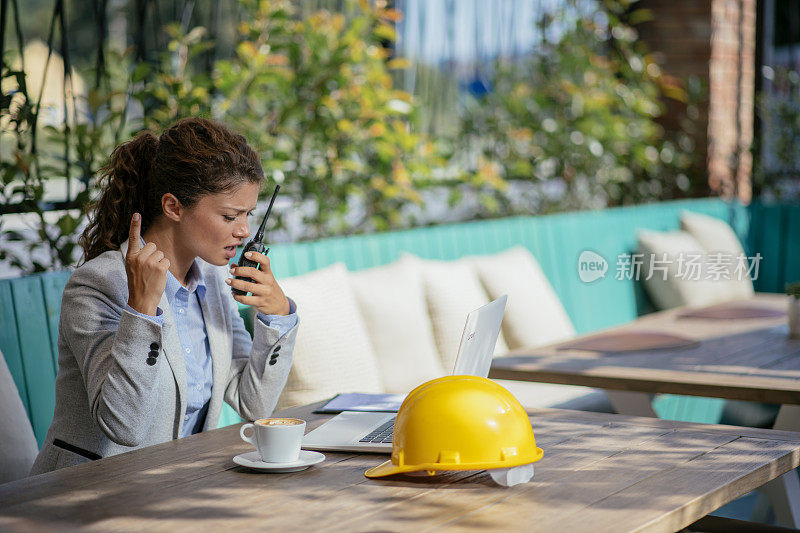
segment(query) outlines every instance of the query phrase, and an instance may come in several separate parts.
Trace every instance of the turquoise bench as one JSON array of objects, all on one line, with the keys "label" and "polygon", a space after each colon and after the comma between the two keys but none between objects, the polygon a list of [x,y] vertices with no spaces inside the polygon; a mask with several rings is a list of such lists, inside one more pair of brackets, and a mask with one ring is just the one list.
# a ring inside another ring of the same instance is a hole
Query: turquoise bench
[{"label": "turquoise bench", "polygon": [[[755,285],[757,291],[780,292],[785,282],[800,279],[800,206],[754,204],[747,207],[714,199],[697,199],[565,214],[479,221],[273,246],[270,254],[273,271],[278,278],[302,274],[340,261],[353,271],[393,262],[405,251],[425,258],[454,259],[470,254],[491,254],[520,244],[534,254],[564,305],[578,332],[584,333],[630,321],[654,309],[638,282],[614,280],[616,257],[635,250],[637,229],[672,230],[679,228],[679,211],[686,209],[718,217],[731,223],[750,254],[761,253],[763,257]],[[7,360],[40,445],[52,417],[54,402],[54,379],[57,368],[56,338],[62,291],[70,272],[55,272],[0,281],[0,349]],[[723,405],[722,400],[664,395],[656,399],[654,406],[660,417],[702,422],[717,422]],[[603,256],[610,265],[605,278],[590,284],[581,283],[577,271],[578,257],[583,250],[591,250]],[[231,408],[223,413],[220,426],[240,420]]]}]

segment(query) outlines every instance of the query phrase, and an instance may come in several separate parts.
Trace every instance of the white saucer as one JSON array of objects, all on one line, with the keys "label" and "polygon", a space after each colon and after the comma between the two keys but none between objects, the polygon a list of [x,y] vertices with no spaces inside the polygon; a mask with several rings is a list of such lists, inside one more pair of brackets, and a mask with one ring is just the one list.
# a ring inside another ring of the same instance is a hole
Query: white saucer
[{"label": "white saucer", "polygon": [[286,463],[276,463],[264,462],[261,458],[257,449],[249,452],[238,455],[233,458],[234,463],[244,467],[271,473],[284,473],[301,471],[315,464],[322,462],[325,458],[324,454],[315,451],[301,450],[297,461]]}]

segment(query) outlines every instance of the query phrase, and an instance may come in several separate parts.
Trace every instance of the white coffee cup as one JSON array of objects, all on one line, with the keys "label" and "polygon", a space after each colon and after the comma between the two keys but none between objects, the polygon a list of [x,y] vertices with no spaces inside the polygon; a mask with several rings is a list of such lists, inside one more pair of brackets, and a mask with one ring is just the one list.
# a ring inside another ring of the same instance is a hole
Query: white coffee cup
[{"label": "white coffee cup", "polygon": [[[258,451],[263,461],[273,463],[286,463],[298,461],[303,436],[305,432],[306,422],[300,419],[288,418],[266,418],[257,420],[253,423],[244,424],[240,429],[240,437],[245,441],[253,445]],[[244,433],[252,427],[254,436],[248,436]]]}]

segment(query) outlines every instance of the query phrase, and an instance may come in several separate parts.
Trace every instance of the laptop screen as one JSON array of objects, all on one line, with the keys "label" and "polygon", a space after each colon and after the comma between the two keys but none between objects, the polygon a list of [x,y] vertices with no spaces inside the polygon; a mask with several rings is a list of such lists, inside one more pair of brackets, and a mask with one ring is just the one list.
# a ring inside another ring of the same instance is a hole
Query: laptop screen
[{"label": "laptop screen", "polygon": [[495,346],[499,335],[502,320],[507,300],[507,294],[469,313],[461,339],[457,356],[452,375],[473,375],[483,377],[488,377]]}]

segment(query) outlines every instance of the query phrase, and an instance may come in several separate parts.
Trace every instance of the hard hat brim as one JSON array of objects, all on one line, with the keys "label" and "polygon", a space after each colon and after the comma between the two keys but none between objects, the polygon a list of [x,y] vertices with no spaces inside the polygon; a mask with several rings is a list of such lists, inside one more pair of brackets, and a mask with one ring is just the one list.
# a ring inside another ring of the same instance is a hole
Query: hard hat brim
[{"label": "hard hat brim", "polygon": [[381,464],[366,471],[364,476],[371,478],[383,477],[400,473],[409,472],[417,468],[414,467],[399,467],[393,464],[391,460],[388,460]]},{"label": "hard hat brim", "polygon": [[447,471],[470,470],[480,470],[498,468],[508,468],[525,464],[533,463],[541,459],[543,455],[541,448],[536,447],[532,456],[523,458],[507,463],[500,462],[480,463],[432,463],[398,466],[393,464],[391,460],[386,461],[381,464],[366,471],[365,476],[369,478],[375,478],[388,476],[397,474],[421,471]]}]

